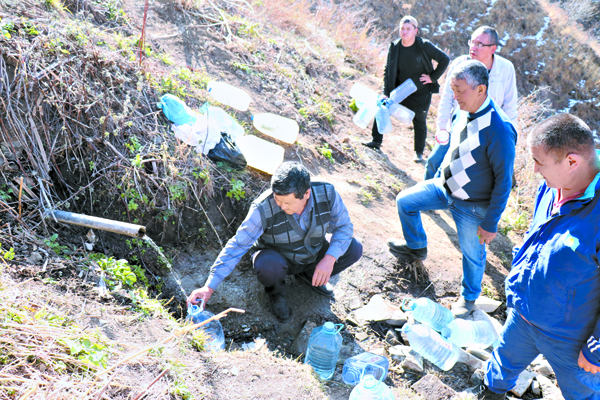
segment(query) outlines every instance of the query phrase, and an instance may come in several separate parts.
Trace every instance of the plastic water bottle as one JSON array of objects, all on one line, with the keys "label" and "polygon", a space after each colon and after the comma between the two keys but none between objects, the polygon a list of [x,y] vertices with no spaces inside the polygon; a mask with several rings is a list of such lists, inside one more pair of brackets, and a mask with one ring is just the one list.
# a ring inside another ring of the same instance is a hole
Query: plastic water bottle
[{"label": "plastic water bottle", "polygon": [[435,330],[439,332],[444,328],[452,321],[454,320],[454,316],[451,311],[427,298],[421,298],[409,301],[406,307],[403,304],[402,308],[406,311],[412,311],[414,319],[422,323],[430,326]]},{"label": "plastic water bottle", "polygon": [[498,338],[498,334],[491,323],[484,321],[472,321],[461,319],[456,319],[450,323],[447,327],[443,329],[441,333],[444,338],[448,339],[453,343],[460,347],[465,347],[473,345],[488,347],[494,343]]},{"label": "plastic water bottle", "polygon": [[299,132],[299,127],[296,121],[277,115],[269,113],[255,114],[252,117],[253,124],[256,129],[264,134],[292,145],[296,140]]},{"label": "plastic water bottle", "polygon": [[395,103],[400,103],[417,90],[415,83],[410,79],[409,78],[391,92],[389,98]]},{"label": "plastic water bottle", "polygon": [[399,104],[390,102],[390,104],[388,105],[390,116],[394,118],[402,123],[406,124],[410,124],[414,117],[415,113],[411,110]]},{"label": "plastic water bottle", "polygon": [[268,174],[272,175],[283,161],[285,152],[284,148],[278,145],[252,135],[247,135],[237,139],[236,143],[246,160],[248,166],[255,168]]},{"label": "plastic water bottle", "polygon": [[[369,373],[375,376],[379,380],[384,380],[389,368],[389,362],[386,357],[378,355],[369,352],[365,352],[347,359],[344,364],[342,373],[342,377],[345,384],[351,385],[355,385],[359,383],[362,372]],[[371,365],[378,365],[382,369],[369,367]]]},{"label": "plastic water bottle", "polygon": [[333,376],[341,347],[342,342],[342,338],[339,332],[343,326],[341,323],[336,325],[331,322],[326,322],[322,327],[314,328],[310,335],[306,352],[305,363],[311,365],[314,370],[319,376],[320,380],[328,380]]},{"label": "plastic water bottle", "polygon": [[413,325],[406,323],[401,330],[407,335],[411,348],[444,371],[451,369],[459,358],[459,348],[454,344],[449,342],[428,326],[423,324]]},{"label": "plastic water bottle", "polygon": [[[207,348],[212,351],[224,350],[225,348],[224,332],[221,323],[217,320],[213,320],[207,324],[197,329],[203,329],[210,338],[207,344]],[[197,324],[203,322],[215,315],[208,310],[204,310],[204,300],[200,300],[200,305],[193,305],[188,307],[187,320]]]},{"label": "plastic water bottle", "polygon": [[245,135],[245,131],[243,127],[224,110],[222,108],[211,105],[207,102],[198,110],[203,114],[205,114],[208,120],[208,126],[210,130],[213,127],[217,127],[219,136],[221,132],[228,133],[235,142],[240,137]]},{"label": "plastic water bottle", "polygon": [[212,81],[207,84],[207,89],[209,93],[216,101],[241,111],[246,111],[251,101],[250,96],[243,90],[223,82]]},{"label": "plastic water bottle", "polygon": [[[371,372],[367,372],[367,368],[371,371],[375,371],[382,368],[378,365],[367,365],[364,370],[360,382],[352,391],[348,400],[396,400],[390,388],[382,382],[384,378],[376,378]],[[382,376],[386,376],[380,371],[375,373]]]},{"label": "plastic water bottle", "polygon": [[390,114],[385,102],[384,100],[377,106],[377,110],[375,116],[376,121],[378,130],[380,134],[384,134],[388,133],[392,131],[392,126],[390,118]]},{"label": "plastic water bottle", "polygon": [[361,107],[354,117],[353,121],[359,128],[365,129],[368,125],[375,115],[377,111],[376,107],[371,108],[365,107]]},{"label": "plastic water bottle", "polygon": [[359,83],[355,83],[351,89],[350,96],[355,100],[356,106],[360,109],[366,106],[371,108],[375,108],[378,97],[377,93],[371,89]]}]

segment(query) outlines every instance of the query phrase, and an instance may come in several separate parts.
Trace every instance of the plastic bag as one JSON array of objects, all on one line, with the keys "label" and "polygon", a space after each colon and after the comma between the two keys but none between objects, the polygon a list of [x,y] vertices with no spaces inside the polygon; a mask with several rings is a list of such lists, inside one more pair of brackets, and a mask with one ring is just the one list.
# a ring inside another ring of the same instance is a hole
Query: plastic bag
[{"label": "plastic bag", "polygon": [[209,151],[208,156],[212,161],[223,161],[228,163],[237,169],[244,169],[247,165],[246,159],[239,148],[227,133],[221,133],[221,140],[213,149]]},{"label": "plastic bag", "polygon": [[199,114],[193,113],[196,117],[196,121],[193,125],[187,124],[181,125],[173,124],[170,129],[174,132],[176,137],[188,145],[196,147],[197,152],[206,155],[221,141],[220,126],[213,121],[209,121],[205,114]]},{"label": "plastic bag", "polygon": [[157,106],[162,109],[165,115],[169,120],[178,125],[188,124],[193,125],[196,121],[196,117],[194,112],[181,100],[175,96],[170,94],[164,94],[161,98]]}]

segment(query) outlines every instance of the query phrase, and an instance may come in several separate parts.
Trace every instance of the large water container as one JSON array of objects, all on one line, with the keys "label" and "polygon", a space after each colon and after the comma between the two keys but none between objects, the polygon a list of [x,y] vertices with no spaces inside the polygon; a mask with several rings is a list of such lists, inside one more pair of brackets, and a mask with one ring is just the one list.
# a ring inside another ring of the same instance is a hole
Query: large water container
[{"label": "large water container", "polygon": [[212,81],[207,84],[207,89],[209,93],[216,101],[241,111],[246,111],[251,101],[250,96],[243,90],[223,82]]},{"label": "large water container", "polygon": [[252,116],[253,125],[256,129],[264,134],[292,145],[296,140],[299,132],[299,127],[296,121],[277,115],[269,113],[260,113]]},{"label": "large water container", "polygon": [[222,108],[211,105],[207,102],[200,108],[200,112],[206,116],[208,120],[208,125],[209,129],[219,129],[218,136],[222,132],[228,133],[233,140],[237,142],[238,138],[245,135],[245,131],[243,127]]},{"label": "large water container", "polygon": [[[384,380],[387,374],[389,366],[389,362],[386,357],[378,355],[369,352],[365,352],[347,359],[344,364],[342,373],[342,377],[345,384],[351,385],[355,385],[359,383],[363,370],[367,373],[373,374],[377,380]],[[377,365],[382,368],[372,368],[372,365]]]},{"label": "large water container", "polygon": [[321,380],[328,380],[333,376],[341,347],[342,342],[342,338],[339,332],[343,326],[340,324],[336,325],[331,322],[326,322],[323,326],[313,329],[308,342],[305,359],[305,363],[311,365],[314,370],[318,375]]},{"label": "large water container", "polygon": [[435,330],[439,332],[444,328],[452,321],[454,320],[454,316],[451,311],[427,298],[421,298],[414,300],[410,300],[406,306],[403,304],[402,308],[406,311],[412,311],[413,318],[421,323],[429,325]]},{"label": "large water container", "polygon": [[465,347],[474,345],[483,347],[487,347],[493,344],[498,338],[498,334],[492,324],[486,321],[472,321],[461,319],[456,319],[441,331],[443,337],[460,347]]},{"label": "large water container", "polygon": [[377,111],[376,107],[371,108],[365,107],[361,107],[358,111],[353,118],[353,122],[362,129],[366,128],[375,115]]},{"label": "large water container", "polygon": [[272,175],[279,166],[283,162],[285,150],[280,146],[267,141],[252,135],[247,135],[237,139],[236,143],[246,159],[247,165]]},{"label": "large water container", "polygon": [[[370,372],[366,372],[368,367],[370,371],[375,371],[382,368],[378,365],[372,365],[365,367],[360,383],[353,389],[348,400],[394,400],[395,398],[390,388],[383,383],[383,379],[378,378]],[[380,370],[377,375],[384,375]]]},{"label": "large water container", "polygon": [[389,98],[395,103],[400,103],[417,90],[415,83],[410,79],[409,78],[391,92]]},{"label": "large water container", "polygon": [[413,325],[406,323],[401,330],[407,335],[411,348],[444,371],[451,369],[458,359],[460,349],[454,344],[449,342],[428,326],[423,324]]},{"label": "large water container", "polygon": [[404,124],[410,124],[414,117],[415,113],[411,110],[399,104],[389,102],[388,107],[391,118],[392,117]]},{"label": "large water container", "polygon": [[[215,351],[224,350],[225,348],[224,332],[221,324],[218,320],[214,320],[209,323],[199,328],[205,331],[209,338],[207,345],[207,350]],[[203,322],[215,315],[208,310],[204,310],[204,300],[200,300],[200,304],[188,307],[187,320],[197,324]]]},{"label": "large water container", "polygon": [[377,110],[375,116],[378,131],[380,134],[384,134],[388,133],[392,131],[392,125],[389,111],[385,103],[386,102],[382,102],[377,106]]},{"label": "large water container", "polygon": [[371,89],[359,83],[355,83],[350,91],[350,96],[354,99],[356,104],[359,109],[366,106],[371,108],[375,108],[378,97],[377,93]]}]

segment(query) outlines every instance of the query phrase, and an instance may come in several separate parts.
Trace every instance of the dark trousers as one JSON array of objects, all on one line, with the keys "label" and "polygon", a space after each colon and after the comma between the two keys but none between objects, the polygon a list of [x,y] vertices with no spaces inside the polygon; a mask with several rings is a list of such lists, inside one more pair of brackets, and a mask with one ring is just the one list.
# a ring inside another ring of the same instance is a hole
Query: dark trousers
[{"label": "dark trousers", "polygon": [[[414,149],[416,153],[422,154],[424,150],[427,136],[427,127],[426,120],[431,101],[431,93],[426,93],[428,94],[417,96],[410,96],[402,102],[400,104],[416,113],[413,119],[414,135]],[[376,122],[377,121],[373,121],[372,136],[374,142],[381,144],[383,140],[383,135],[379,133]]]},{"label": "dark trousers", "polygon": [[[256,252],[253,256],[253,265],[259,281],[265,288],[265,291],[270,295],[285,294],[285,279],[288,274],[289,267],[288,260],[275,250],[265,249]],[[363,250],[362,244],[353,237],[351,243],[346,252],[340,257],[336,261],[332,272],[332,276],[336,275],[345,270],[361,258]],[[311,277],[314,273],[316,267],[319,261],[325,256],[329,246],[329,242],[325,241],[322,248],[318,254],[316,261],[308,265],[301,271]]]}]

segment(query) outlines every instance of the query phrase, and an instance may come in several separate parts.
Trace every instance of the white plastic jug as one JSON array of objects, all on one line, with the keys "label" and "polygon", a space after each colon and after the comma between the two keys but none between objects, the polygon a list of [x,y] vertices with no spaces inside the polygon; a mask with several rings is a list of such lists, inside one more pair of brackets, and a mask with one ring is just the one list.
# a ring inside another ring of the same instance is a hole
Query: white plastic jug
[{"label": "white plastic jug", "polygon": [[277,115],[270,113],[260,113],[252,116],[253,126],[259,131],[264,134],[289,144],[293,144],[296,140],[299,132],[299,127],[296,121]]},{"label": "white plastic jug", "polygon": [[246,111],[251,100],[250,96],[243,90],[223,82],[212,81],[207,84],[207,89],[209,93],[216,101],[241,111]]},{"label": "white plastic jug", "polygon": [[252,167],[272,175],[279,166],[284,161],[284,148],[280,146],[267,141],[252,135],[239,137],[236,141],[236,143],[245,157],[248,166]]},{"label": "white plastic jug", "polygon": [[351,89],[350,96],[355,100],[357,107],[362,108],[366,106],[371,107],[375,107],[378,96],[376,92],[369,88],[359,83],[355,83]]}]

